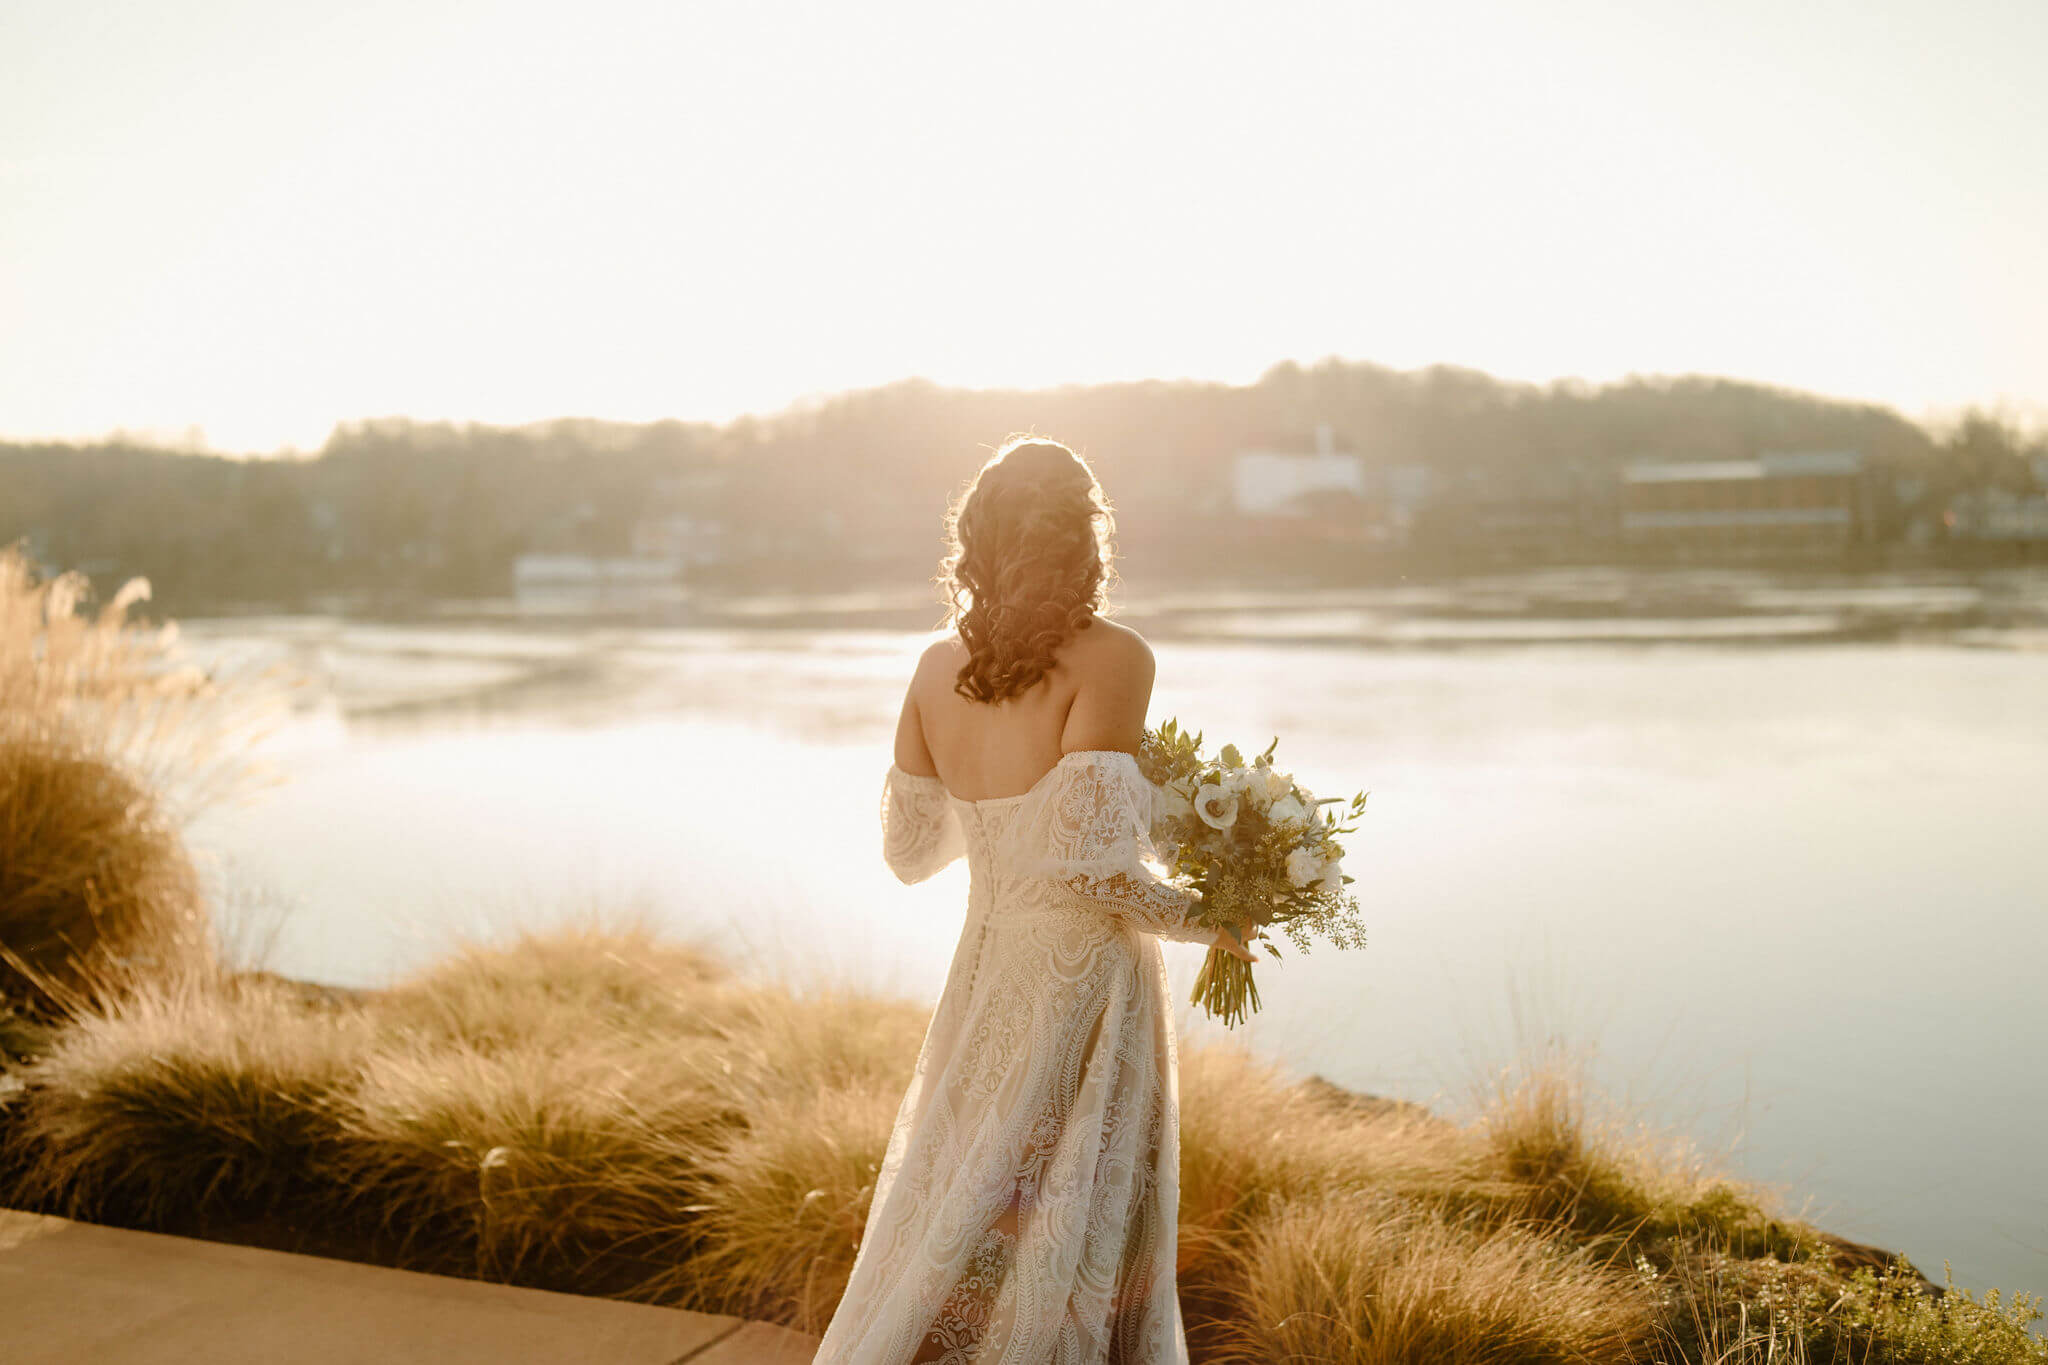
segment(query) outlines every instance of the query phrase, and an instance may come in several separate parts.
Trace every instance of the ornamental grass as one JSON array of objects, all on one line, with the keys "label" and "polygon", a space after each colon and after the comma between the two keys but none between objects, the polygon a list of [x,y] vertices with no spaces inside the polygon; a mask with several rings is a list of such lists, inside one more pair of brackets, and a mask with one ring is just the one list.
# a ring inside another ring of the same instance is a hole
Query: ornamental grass
[{"label": "ornamental grass", "polygon": [[[927,1015],[917,1004],[735,979],[709,954],[638,928],[579,927],[465,948],[386,991],[347,995],[213,970],[118,992],[47,1032],[4,1105],[8,1202],[79,1216],[516,1283],[728,1312],[820,1332],[842,1293]],[[1183,1053],[1180,1283],[1193,1355],[1208,1361],[2048,1361],[2026,1327],[2033,1305],[1930,1295],[1910,1269],[1838,1271],[1820,1236],[1677,1144],[1596,1118],[1582,1075],[1555,1056],[1501,1076],[1470,1123],[1294,1080],[1232,1048],[1191,1047]]]}]

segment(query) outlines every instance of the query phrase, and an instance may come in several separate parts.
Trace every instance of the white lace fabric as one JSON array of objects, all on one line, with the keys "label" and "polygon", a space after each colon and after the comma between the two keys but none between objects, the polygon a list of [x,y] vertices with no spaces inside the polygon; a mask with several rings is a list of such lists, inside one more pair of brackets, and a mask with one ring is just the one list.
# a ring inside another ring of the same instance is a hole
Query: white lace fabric
[{"label": "white lace fabric", "polygon": [[1174,1273],[1179,1168],[1176,1057],[1159,937],[1207,942],[1212,934],[1188,923],[1194,899],[1155,870],[1147,831],[1156,794],[1131,755],[1117,751],[1070,752],[1026,794],[971,803],[951,796],[939,780],[889,768],[881,803],[885,860],[904,882],[923,881],[963,854],[971,877],[965,927],[886,1152],[848,1290],[824,1337],[816,1361],[865,1365],[972,1362],[1009,1365],[1186,1362]]}]

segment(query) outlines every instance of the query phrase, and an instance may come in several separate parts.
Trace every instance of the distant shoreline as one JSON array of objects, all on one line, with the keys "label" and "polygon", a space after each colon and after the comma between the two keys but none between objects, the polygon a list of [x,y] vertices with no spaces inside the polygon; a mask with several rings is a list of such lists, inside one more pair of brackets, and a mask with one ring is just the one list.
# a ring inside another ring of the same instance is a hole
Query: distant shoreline
[{"label": "distant shoreline", "polygon": [[[1987,648],[2048,649],[2048,565],[1991,571],[1845,572],[1790,574],[1751,569],[1634,569],[1610,567],[1535,570],[1376,586],[1314,587],[1277,582],[1174,589],[1130,598],[1113,608],[1117,618],[1161,640],[1403,649],[1570,643],[1687,643],[1765,646],[1932,641]],[[507,598],[443,600],[402,604],[326,599],[298,611],[253,604],[183,620],[196,633],[231,633],[264,620],[329,619],[339,626],[494,627],[547,632],[601,628],[772,630],[858,629],[919,632],[938,628],[944,614],[933,593],[915,588],[826,592],[683,590],[670,600],[576,599],[544,605]]]}]

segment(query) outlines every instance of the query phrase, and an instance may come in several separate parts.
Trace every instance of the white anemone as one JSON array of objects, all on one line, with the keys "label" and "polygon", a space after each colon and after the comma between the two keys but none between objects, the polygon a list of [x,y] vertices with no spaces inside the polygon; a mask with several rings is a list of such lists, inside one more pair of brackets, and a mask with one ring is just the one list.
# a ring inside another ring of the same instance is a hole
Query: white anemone
[{"label": "white anemone", "polygon": [[1205,784],[1197,791],[1194,802],[1195,810],[1204,823],[1218,830],[1229,829],[1237,819],[1239,804],[1238,796],[1216,783]]}]

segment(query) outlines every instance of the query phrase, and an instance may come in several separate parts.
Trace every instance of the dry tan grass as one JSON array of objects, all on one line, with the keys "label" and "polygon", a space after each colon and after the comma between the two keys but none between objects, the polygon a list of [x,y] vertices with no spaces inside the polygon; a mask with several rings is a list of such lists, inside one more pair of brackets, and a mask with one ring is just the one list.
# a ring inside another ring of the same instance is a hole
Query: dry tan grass
[{"label": "dry tan grass", "polygon": [[843,1295],[900,1098],[873,1086],[777,1096],[750,1114],[747,1130],[709,1163],[701,1216],[702,1251],[665,1282],[692,1306],[779,1322],[820,1333]]},{"label": "dry tan grass", "polygon": [[1578,1365],[1641,1358],[1656,1326],[1650,1298],[1629,1277],[1596,1264],[1538,1232],[1513,1225],[1473,1230],[1444,1221],[1443,1213],[1398,1197],[1338,1194],[1289,1205],[1253,1225],[1236,1255],[1242,1259],[1240,1309],[1234,1343],[1214,1359],[1249,1362],[1342,1362],[1346,1365]]},{"label": "dry tan grass", "polygon": [[1377,1189],[1435,1195],[1449,1189],[1480,1190],[1487,1182],[1484,1153],[1467,1134],[1442,1121],[1409,1111],[1372,1115],[1340,1110],[1239,1049],[1219,1045],[1183,1051],[1180,1077],[1182,1222],[1198,1239],[1211,1233],[1227,1235],[1270,1203],[1333,1190]]},{"label": "dry tan grass", "polygon": [[336,1150],[319,1174],[357,1211],[424,1264],[452,1251],[460,1269],[490,1278],[574,1288],[600,1263],[633,1259],[669,1265],[688,1250],[692,1230],[681,1210],[697,1198],[706,1164],[741,1116],[719,1085],[718,1061],[704,1041],[667,1039],[563,1049],[532,1043],[487,1053],[459,1045],[413,1049],[387,1045],[370,1056],[339,1099]]},{"label": "dry tan grass", "polygon": [[[311,1210],[343,1239],[325,1250],[548,1287],[642,1298],[821,1329],[841,1295],[927,1012],[917,1006],[732,980],[703,956],[631,928],[570,930],[462,952],[390,992],[324,1005],[280,984],[207,976],[114,1000],[68,1025],[28,1079],[11,1151],[34,1175],[27,1189],[50,1206],[169,1228]],[[1689,1156],[1667,1170],[1656,1163],[1677,1149],[1589,1121],[1577,1074],[1521,1074],[1504,1080],[1475,1124],[1348,1109],[1231,1050],[1191,1049],[1182,1057],[1182,1294],[1197,1361],[1790,1361],[1821,1329],[1746,1311],[1773,1262],[1729,1257],[1756,1205],[1748,1193],[1720,1208],[1713,1191],[1731,1188]],[[1846,1340],[1942,1328],[1898,1312]],[[1974,1329],[2000,1353],[1956,1358],[2027,1361],[1998,1325]],[[1829,1294],[1842,1284],[1821,1262],[1795,1271]],[[1711,1278],[1693,1272],[1712,1256],[1737,1269]]]},{"label": "dry tan grass", "polygon": [[335,1097],[357,1076],[372,1032],[360,1011],[317,1009],[280,983],[230,982],[202,974],[118,992],[60,1028],[28,1073],[32,1085],[9,1135],[26,1168],[17,1195],[77,1215],[122,1218],[150,1226],[174,1226],[206,1211],[256,1216],[298,1199],[316,1182],[311,1172],[333,1155]]},{"label": "dry tan grass", "polygon": [[909,1079],[929,1018],[929,1010],[906,1002],[846,992],[793,990],[777,985],[736,988],[723,999],[722,1035],[728,1042],[737,1080],[755,1097],[766,1101],[833,1090],[856,1092],[872,1089],[900,1098]]},{"label": "dry tan grass", "polygon": [[1562,1224],[1588,1243],[1633,1251],[1679,1238],[1746,1255],[1798,1259],[1818,1249],[1811,1230],[1779,1213],[1770,1191],[1726,1177],[1696,1146],[1679,1135],[1653,1130],[1621,1114],[1601,1111],[1591,1090],[1584,1059],[1554,1049],[1499,1071],[1482,1093],[1479,1126],[1500,1178],[1526,1191],[1518,1211],[1525,1217]]},{"label": "dry tan grass", "polygon": [[808,1322],[806,1304],[829,1311],[843,1281],[817,1274],[783,1292],[795,1265],[850,1252],[926,1016],[904,1004],[737,983],[698,951],[664,943],[644,929],[587,926],[464,951],[388,991],[339,1007],[310,1004],[277,982],[238,985],[216,973],[114,999],[84,1013],[30,1078],[13,1142],[33,1160],[27,1196],[74,1213],[131,1217],[151,1226],[184,1228],[256,1215],[287,1202],[356,1228],[400,1263],[531,1283],[708,1304],[751,1298]]},{"label": "dry tan grass", "polygon": [[212,938],[197,871],[149,790],[117,765],[55,739],[26,735],[0,736],[0,998],[29,1015],[51,1017],[122,978],[180,974],[211,956]]},{"label": "dry tan grass", "polygon": [[185,971],[216,948],[199,878],[179,839],[179,824],[213,802],[243,790],[258,774],[247,744],[283,710],[287,679],[273,670],[251,667],[211,676],[184,656],[174,627],[147,628],[129,620],[130,609],[148,596],[148,583],[134,579],[96,614],[81,611],[89,584],[76,573],[40,580],[19,548],[0,549],[0,993],[17,1008],[46,1016],[128,980]]},{"label": "dry tan grass", "polygon": [[175,624],[145,625],[129,619],[134,608],[150,596],[146,579],[131,579],[95,614],[82,610],[91,592],[88,580],[73,572],[42,579],[19,547],[0,548],[0,738],[51,741],[117,764],[136,776],[177,822],[249,788],[263,773],[250,757],[250,742],[281,718],[295,680],[277,666],[252,663],[208,670],[190,658]]},{"label": "dry tan grass", "polygon": [[428,1041],[459,1043],[487,1052],[538,1042],[585,1044],[614,1033],[639,1038],[715,1033],[722,1026],[728,971],[696,948],[665,941],[646,923],[590,921],[522,934],[503,945],[467,945],[379,997],[378,1010],[386,1028]]},{"label": "dry tan grass", "polygon": [[[572,928],[467,948],[392,990],[352,1001],[222,972],[205,948],[198,886],[174,832],[177,816],[235,786],[256,689],[228,687],[178,662],[174,634],[130,627],[133,585],[95,619],[79,615],[80,580],[39,583],[15,553],[0,554],[0,943],[20,969],[10,1006],[0,972],[0,1034],[34,1059],[10,1072],[0,1108],[5,1199],[155,1228],[320,1226],[321,1250],[565,1289],[640,1297],[822,1329],[842,1293],[928,1012],[901,1002],[734,980],[713,957],[632,925]],[[1595,1115],[1581,1068],[1556,1055],[1527,1059],[1488,1087],[1475,1124],[1343,1107],[1228,1048],[1183,1054],[1180,1269],[1196,1360],[1398,1362],[2042,1362],[2029,1303],[1920,1302],[1908,1279],[1851,1283],[1811,1256],[1815,1236],[1683,1145]]]},{"label": "dry tan grass", "polygon": [[698,1200],[705,1164],[744,1118],[720,1024],[732,987],[723,968],[695,949],[663,942],[643,925],[592,924],[522,936],[506,946],[472,946],[373,1000],[375,1038],[338,1108],[341,1148],[323,1176],[412,1261],[529,1283],[634,1287],[686,1256],[694,1240],[686,1208]]}]

